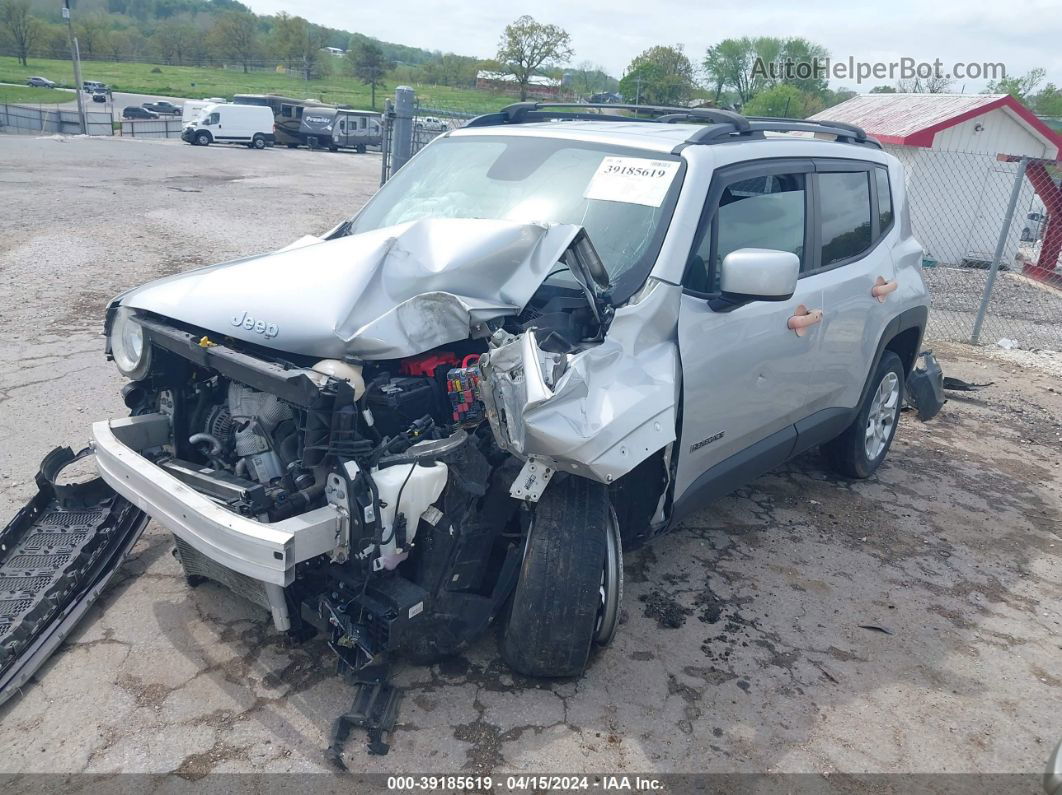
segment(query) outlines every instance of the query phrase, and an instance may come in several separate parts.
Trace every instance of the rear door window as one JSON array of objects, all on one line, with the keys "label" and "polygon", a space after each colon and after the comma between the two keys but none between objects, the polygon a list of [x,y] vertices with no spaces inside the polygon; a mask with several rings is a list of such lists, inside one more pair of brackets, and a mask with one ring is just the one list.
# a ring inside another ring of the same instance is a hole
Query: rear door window
[{"label": "rear door window", "polygon": [[856,258],[870,247],[872,240],[872,225],[869,176],[868,171],[847,171],[818,173],[818,186],[822,250],[820,267],[828,267]]}]

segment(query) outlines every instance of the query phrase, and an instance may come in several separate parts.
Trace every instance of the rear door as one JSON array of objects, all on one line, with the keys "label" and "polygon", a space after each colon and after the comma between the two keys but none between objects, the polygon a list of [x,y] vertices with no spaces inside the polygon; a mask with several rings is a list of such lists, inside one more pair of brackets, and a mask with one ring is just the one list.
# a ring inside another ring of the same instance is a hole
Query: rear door
[{"label": "rear door", "polygon": [[680,455],[675,494],[680,499],[685,491],[702,493],[706,478],[724,477],[730,487],[786,460],[795,440],[793,425],[806,404],[809,383],[816,366],[820,334],[813,324],[800,336],[787,327],[791,316],[822,307],[821,287],[809,279],[800,279],[794,296],[783,302],[752,301],[735,307],[709,298],[718,288],[719,263],[732,250],[752,247],[789,251],[799,256],[804,267],[814,243],[810,189],[814,166],[809,159],[781,159],[748,162],[720,170],[713,179],[686,272],[679,316],[679,343],[683,374],[683,406]]},{"label": "rear door", "polygon": [[813,270],[804,278],[822,292],[821,353],[815,377],[809,382],[808,413],[828,409],[850,409],[857,406],[881,336],[889,320],[895,315],[893,291],[897,285],[895,269],[887,239],[895,232],[888,173],[886,167],[859,161],[817,160],[813,183],[813,194],[819,220],[817,234],[820,241]]}]

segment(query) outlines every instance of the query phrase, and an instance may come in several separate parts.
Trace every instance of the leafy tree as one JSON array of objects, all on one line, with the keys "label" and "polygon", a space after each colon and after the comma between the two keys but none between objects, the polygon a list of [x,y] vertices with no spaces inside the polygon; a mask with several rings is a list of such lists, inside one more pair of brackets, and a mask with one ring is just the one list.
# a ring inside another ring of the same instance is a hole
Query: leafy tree
[{"label": "leafy tree", "polygon": [[[826,48],[801,37],[791,37],[782,42],[781,56],[783,64],[788,66],[796,73],[779,81],[785,84],[794,86],[806,94],[823,95],[828,89],[828,77],[824,70],[825,62],[829,54]],[[815,69],[816,65],[823,67],[823,69]],[[802,71],[801,65],[807,65]]]},{"label": "leafy tree", "polygon": [[282,12],[274,18],[271,44],[272,52],[282,60],[289,69],[301,71],[307,80],[320,76],[327,67],[324,61],[323,47],[327,46],[328,30],[310,23],[304,18]]},{"label": "leafy tree", "polygon": [[244,11],[229,11],[219,17],[210,32],[209,38],[214,50],[223,57],[233,59],[242,66],[244,73],[248,73],[250,64],[255,60],[259,53],[260,47],[257,16]]},{"label": "leafy tree", "polygon": [[760,92],[778,85],[791,85],[807,95],[825,94],[828,84],[827,75],[814,67],[818,63],[822,63],[829,54],[825,48],[806,39],[795,37],[785,39],[773,37],[745,37],[738,39],[726,39],[708,48],[702,66],[710,84],[714,89],[717,103],[724,89],[728,88],[734,91],[740,104],[745,105]]},{"label": "leafy tree", "polygon": [[165,19],[156,29],[152,42],[164,61],[169,64],[184,65],[192,55],[195,40],[198,34],[194,26],[186,20],[176,19]]},{"label": "leafy tree", "polygon": [[1055,117],[1062,117],[1062,92],[1056,87],[1054,83],[1048,83],[1041,92],[1031,99],[1032,106],[1037,113],[1044,116]]},{"label": "leafy tree", "polygon": [[110,25],[102,13],[96,12],[75,23],[74,27],[81,56],[89,59],[107,52],[109,48],[109,41]]},{"label": "leafy tree", "polygon": [[21,64],[27,67],[27,57],[30,50],[39,39],[41,34],[41,24],[39,20],[31,15],[29,0],[1,0],[0,5],[0,31],[2,38],[10,41]]},{"label": "leafy tree", "polygon": [[898,93],[896,87],[887,85],[881,85],[873,87],[868,93],[873,94]]},{"label": "leafy tree", "polygon": [[394,68],[395,64],[385,56],[379,44],[372,40],[362,41],[352,41],[351,45],[346,54],[347,65],[349,72],[363,83],[371,87],[371,96],[372,108],[375,109],[375,101],[376,87],[382,85],[382,78]]},{"label": "leafy tree", "polygon": [[670,105],[689,100],[694,84],[694,72],[692,64],[683,52],[681,45],[651,47],[632,60],[619,84],[620,93],[627,99],[649,104]]},{"label": "leafy tree", "polygon": [[[820,95],[821,103],[824,108],[829,108],[839,104],[858,95],[856,91],[843,87],[833,90],[828,89]],[[818,111],[811,111],[813,113]]]},{"label": "leafy tree", "polygon": [[763,90],[743,107],[742,112],[747,115],[754,116],[805,118],[824,109],[825,105],[819,96],[802,91],[794,85],[782,83]]},{"label": "leafy tree", "polygon": [[1013,77],[1005,77],[999,80],[989,82],[984,93],[997,94],[1010,94],[1020,101],[1025,102],[1046,75],[1046,71],[1042,68],[1038,67],[1029,71],[1025,75]]},{"label": "leafy tree", "polygon": [[476,58],[448,53],[440,53],[419,67],[420,71],[420,79],[424,82],[436,85],[469,87],[474,84],[478,63]]},{"label": "leafy tree", "polygon": [[506,27],[499,43],[497,59],[505,65],[506,70],[515,76],[520,88],[521,101],[526,100],[530,78],[541,70],[567,63],[574,54],[569,34],[559,26],[539,23],[528,15],[523,15]]},{"label": "leafy tree", "polygon": [[615,91],[618,87],[618,82],[608,74],[602,66],[588,61],[583,61],[571,72],[572,78],[572,84],[582,96],[586,97],[604,91]]},{"label": "leafy tree", "polygon": [[940,75],[934,75],[925,78],[917,77],[907,80],[902,80],[897,81],[897,88],[900,93],[947,93],[954,81],[950,78]]}]

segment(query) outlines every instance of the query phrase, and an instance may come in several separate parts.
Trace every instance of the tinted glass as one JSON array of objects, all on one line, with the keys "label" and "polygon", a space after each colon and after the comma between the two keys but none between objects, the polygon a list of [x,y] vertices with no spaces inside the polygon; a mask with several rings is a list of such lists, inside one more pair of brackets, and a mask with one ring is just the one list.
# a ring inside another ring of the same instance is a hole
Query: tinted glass
[{"label": "tinted glass", "polygon": [[805,174],[783,174],[751,178],[730,184],[723,192],[717,214],[716,248],[715,263],[710,263],[710,237],[706,234],[691,264],[686,287],[699,292],[718,291],[719,265],[729,253],[742,248],[763,248],[795,253],[804,263],[806,189]]},{"label": "tinted glass", "polygon": [[874,170],[879,214],[879,230],[883,234],[887,231],[893,221],[893,212],[889,179],[887,171],[881,167]]},{"label": "tinted glass", "polygon": [[827,266],[858,255],[870,247],[871,239],[871,214],[868,173],[864,171],[852,172],[824,173],[819,175],[821,219],[822,266]]}]

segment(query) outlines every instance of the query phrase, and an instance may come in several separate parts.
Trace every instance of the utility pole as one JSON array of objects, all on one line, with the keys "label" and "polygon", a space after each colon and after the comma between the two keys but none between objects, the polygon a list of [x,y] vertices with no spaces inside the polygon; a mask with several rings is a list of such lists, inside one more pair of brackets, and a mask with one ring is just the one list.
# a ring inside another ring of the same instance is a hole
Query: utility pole
[{"label": "utility pole", "polygon": [[64,0],[62,11],[62,16],[66,20],[72,61],[79,120],[82,134],[87,134],[87,128],[85,110],[83,102],[82,80],[81,79],[79,50],[77,40],[73,32],[69,0]]}]

